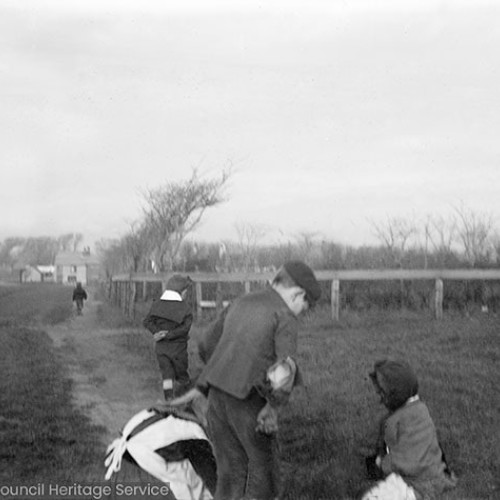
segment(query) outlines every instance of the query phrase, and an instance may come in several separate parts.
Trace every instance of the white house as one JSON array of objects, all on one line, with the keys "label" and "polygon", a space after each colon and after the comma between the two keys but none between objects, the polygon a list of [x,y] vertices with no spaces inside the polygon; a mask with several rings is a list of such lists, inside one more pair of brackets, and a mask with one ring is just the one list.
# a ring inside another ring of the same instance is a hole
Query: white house
[{"label": "white house", "polygon": [[57,283],[75,285],[78,281],[84,285],[98,280],[99,274],[99,261],[97,257],[87,252],[61,252],[56,255],[55,262],[56,273],[55,274]]}]

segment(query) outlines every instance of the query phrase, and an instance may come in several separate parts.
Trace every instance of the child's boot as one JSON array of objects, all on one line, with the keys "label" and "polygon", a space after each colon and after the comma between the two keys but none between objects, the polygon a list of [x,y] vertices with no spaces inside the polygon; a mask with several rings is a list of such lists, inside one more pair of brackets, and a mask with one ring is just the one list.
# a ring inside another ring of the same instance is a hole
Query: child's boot
[{"label": "child's boot", "polygon": [[174,395],[173,386],[173,380],[171,379],[167,379],[163,380],[163,392],[165,400],[166,401],[173,399]]}]

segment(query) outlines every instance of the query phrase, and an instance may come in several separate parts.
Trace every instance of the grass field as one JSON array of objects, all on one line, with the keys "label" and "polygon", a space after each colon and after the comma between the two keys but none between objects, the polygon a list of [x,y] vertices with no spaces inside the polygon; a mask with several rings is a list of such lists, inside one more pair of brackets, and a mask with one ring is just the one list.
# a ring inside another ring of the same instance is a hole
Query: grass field
[{"label": "grass field", "polygon": [[[331,323],[329,308],[305,319],[299,342],[299,364],[305,380],[305,387],[296,390],[289,405],[281,416],[279,443],[286,499],[353,499],[369,484],[364,478],[364,455],[371,451],[376,438],[378,423],[384,412],[367,376],[376,360],[386,357],[402,358],[411,363],[419,377],[421,398],[427,403],[436,425],[440,440],[452,467],[459,477],[459,486],[445,495],[446,499],[467,500],[500,498],[500,435],[498,431],[500,419],[500,342],[499,317],[481,314],[476,317],[448,316],[442,322],[420,314],[396,312],[365,313],[361,316],[349,315],[336,324]],[[195,338],[203,334],[203,327],[199,325],[192,331]],[[192,363],[195,372],[201,368],[194,353]]]},{"label": "grass field", "polygon": [[0,484],[28,482],[34,484],[48,480],[69,482],[86,474],[96,460],[102,456],[102,447],[99,441],[100,429],[92,425],[88,418],[75,409],[72,402],[72,386],[54,350],[52,341],[43,330],[43,325],[54,325],[69,318],[72,314],[71,292],[68,288],[44,284],[26,286],[0,287],[0,343],[1,347],[0,380],[0,437],[2,445],[0,452]]},{"label": "grass field", "polygon": [[[459,487],[445,496],[446,500],[500,499],[500,434],[497,429],[500,418],[500,346],[499,317],[487,314],[470,317],[448,316],[441,322],[420,314],[397,312],[349,314],[333,325],[328,310],[319,310],[304,321],[300,338],[298,359],[307,387],[297,389],[280,420],[279,446],[282,463],[282,474],[286,499],[352,499],[365,485],[363,456],[368,452],[375,439],[377,422],[384,412],[367,378],[375,360],[388,356],[404,358],[412,364],[420,380],[420,394],[429,406],[450,464],[459,477]],[[40,321],[56,322],[72,313],[59,305],[67,300],[56,287],[37,298],[35,288],[6,293],[0,288],[0,340],[7,349],[2,349],[0,431],[4,445],[0,458],[0,480],[27,477],[42,479],[57,474],[62,478],[91,477],[102,460],[102,448],[99,442],[100,431],[71,405],[71,386],[48,338],[41,329],[32,327]],[[98,315],[106,327],[123,328],[123,335],[117,336],[117,342],[150,365],[152,346],[139,323],[132,327],[110,306],[102,305]],[[191,349],[192,374],[196,375],[200,369],[195,347],[196,339],[205,332],[206,322],[193,326]]]},{"label": "grass field", "polygon": [[457,317],[438,322],[420,315],[386,314],[380,313],[360,318],[350,317],[333,326],[325,310],[308,321],[301,338],[299,361],[307,382],[307,390],[298,391],[283,422],[281,438],[284,463],[287,472],[286,491],[289,498],[348,498],[355,495],[364,484],[363,456],[374,442],[378,421],[384,412],[366,377],[375,360],[389,356],[406,359],[412,364],[419,378],[421,397],[427,402],[449,461],[460,478],[459,487],[445,497],[451,499],[467,499],[500,498],[500,435],[498,431],[500,418],[500,394],[498,386],[500,379],[500,343],[498,318],[487,315],[469,319]]}]

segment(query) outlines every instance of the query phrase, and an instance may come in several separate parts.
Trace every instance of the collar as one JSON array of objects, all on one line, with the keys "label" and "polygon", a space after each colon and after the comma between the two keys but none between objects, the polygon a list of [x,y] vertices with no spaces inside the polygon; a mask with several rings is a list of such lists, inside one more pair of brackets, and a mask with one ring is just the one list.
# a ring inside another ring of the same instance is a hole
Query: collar
[{"label": "collar", "polygon": [[182,302],[182,298],[180,294],[176,291],[172,290],[166,290],[161,296],[160,300],[171,301],[177,301]]},{"label": "collar", "polygon": [[419,400],[420,399],[418,394],[414,396],[409,398],[405,403],[405,406]]}]

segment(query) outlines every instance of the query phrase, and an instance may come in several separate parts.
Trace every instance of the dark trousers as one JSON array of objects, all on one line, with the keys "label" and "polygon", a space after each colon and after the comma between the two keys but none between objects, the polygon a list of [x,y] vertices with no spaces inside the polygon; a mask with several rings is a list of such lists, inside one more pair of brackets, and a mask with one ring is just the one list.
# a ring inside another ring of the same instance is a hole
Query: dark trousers
[{"label": "dark trousers", "polygon": [[189,381],[188,364],[188,359],[187,342],[171,342],[161,341],[156,344],[155,350],[159,366],[163,379],[169,379],[181,381]]},{"label": "dark trousers", "polygon": [[211,386],[209,393],[207,418],[209,431],[217,464],[217,486],[214,500],[235,500],[248,499],[269,500],[277,497],[277,477],[274,456],[274,438],[256,431],[258,413],[262,409],[266,402],[258,393],[254,392],[244,400],[237,399]]},{"label": "dark trousers", "polygon": [[174,387],[173,393],[169,395],[179,396],[186,391],[190,384],[190,378],[188,370],[188,359],[187,342],[175,342],[163,343],[166,341],[156,343],[156,354],[159,366],[162,376],[162,380],[172,380]]},{"label": "dark trousers", "polygon": [[76,298],[75,301],[77,309],[77,314],[82,314],[82,312],[84,304],[84,300],[80,298]]}]

